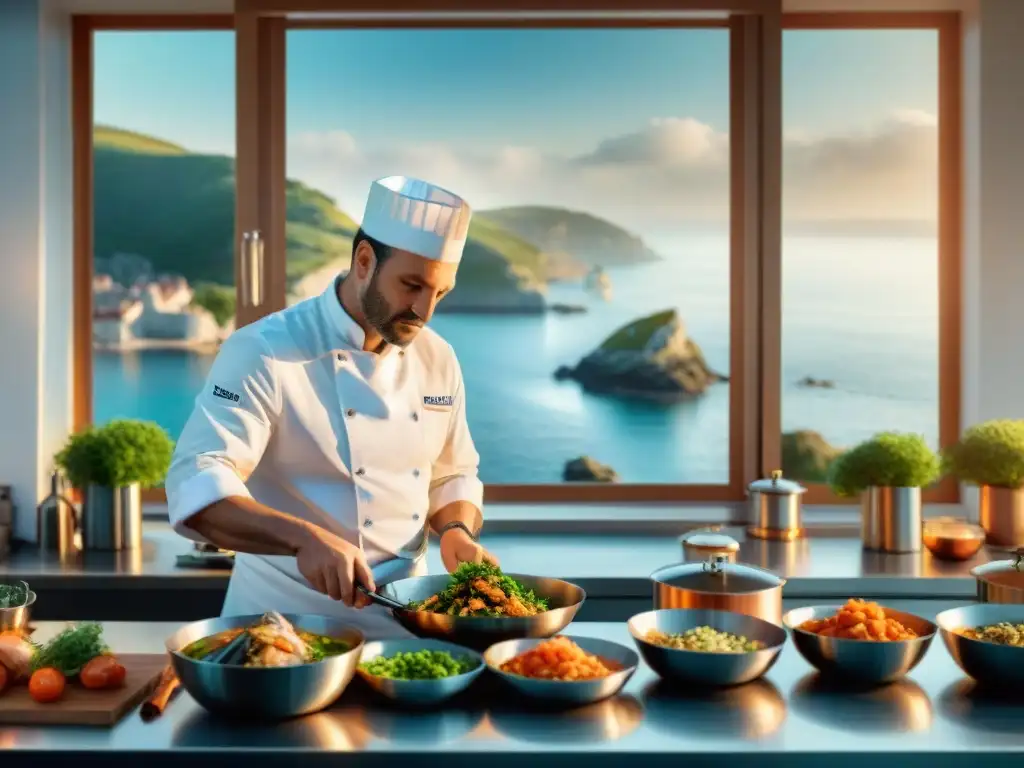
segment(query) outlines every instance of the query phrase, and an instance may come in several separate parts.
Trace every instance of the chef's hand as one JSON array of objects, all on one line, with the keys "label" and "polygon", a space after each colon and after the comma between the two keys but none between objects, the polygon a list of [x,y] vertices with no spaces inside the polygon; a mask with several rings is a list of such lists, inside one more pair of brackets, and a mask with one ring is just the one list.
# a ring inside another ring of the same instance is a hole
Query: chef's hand
[{"label": "chef's hand", "polygon": [[440,547],[443,564],[449,573],[453,572],[461,562],[469,562],[476,563],[487,562],[497,566],[499,561],[481,545],[472,539],[466,532],[459,528],[451,528],[442,535],[440,541]]},{"label": "chef's hand", "polygon": [[315,589],[346,605],[361,608],[372,602],[356,588],[361,584],[372,592],[376,589],[372,574],[361,549],[324,529],[311,525],[308,532],[297,552],[297,566],[300,573]]}]

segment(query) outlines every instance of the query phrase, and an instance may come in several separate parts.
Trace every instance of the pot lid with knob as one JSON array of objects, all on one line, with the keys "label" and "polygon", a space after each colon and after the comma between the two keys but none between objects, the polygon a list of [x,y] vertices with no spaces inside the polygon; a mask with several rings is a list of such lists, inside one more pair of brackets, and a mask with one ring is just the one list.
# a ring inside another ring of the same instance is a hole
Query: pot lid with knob
[{"label": "pot lid with knob", "polygon": [[784,478],[781,470],[774,470],[769,478],[754,480],[748,487],[749,493],[755,493],[785,496],[801,495],[808,490],[797,482]]},{"label": "pot lid with knob", "polygon": [[1024,591],[1024,548],[1018,548],[1010,551],[1011,559],[1005,560],[994,560],[975,567],[969,573],[976,579],[1004,587],[1010,587]]},{"label": "pot lid with knob", "polygon": [[679,541],[686,552],[705,559],[719,553],[724,554],[735,555],[740,549],[740,543],[726,534],[722,533],[719,525],[705,528],[699,528],[688,532],[680,537]]},{"label": "pot lid with knob", "polygon": [[650,575],[651,580],[671,587],[698,592],[722,594],[754,593],[782,587],[787,581],[768,570],[746,564],[730,562],[729,554],[717,553],[704,560],[666,566],[657,570]]}]

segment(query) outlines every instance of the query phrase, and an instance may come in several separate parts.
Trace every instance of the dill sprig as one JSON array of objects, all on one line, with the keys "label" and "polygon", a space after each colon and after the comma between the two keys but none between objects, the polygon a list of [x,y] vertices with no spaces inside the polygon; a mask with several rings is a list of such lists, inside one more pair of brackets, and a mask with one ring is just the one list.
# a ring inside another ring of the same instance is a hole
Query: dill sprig
[{"label": "dill sprig", "polygon": [[37,651],[33,659],[33,670],[52,666],[68,677],[75,676],[92,659],[108,651],[102,637],[102,626],[96,623],[89,622],[69,626]]}]

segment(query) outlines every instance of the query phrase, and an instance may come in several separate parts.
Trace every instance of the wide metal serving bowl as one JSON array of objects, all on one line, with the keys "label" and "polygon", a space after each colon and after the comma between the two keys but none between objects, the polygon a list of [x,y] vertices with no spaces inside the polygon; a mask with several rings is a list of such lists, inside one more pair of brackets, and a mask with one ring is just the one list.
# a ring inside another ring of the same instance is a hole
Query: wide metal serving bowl
[{"label": "wide metal serving bowl", "polygon": [[544,638],[530,638],[510,640],[493,645],[483,655],[489,669],[506,683],[520,693],[531,698],[542,699],[554,704],[581,705],[593,703],[617,694],[636,671],[639,661],[637,653],[628,647],[606,640],[588,637],[566,636],[583,650],[613,664],[620,669],[605,677],[591,680],[573,681],[562,681],[531,678],[501,671],[502,664],[544,642]]},{"label": "wide metal serving bowl", "polygon": [[[774,665],[786,640],[786,629],[752,616],[723,611],[699,609],[662,609],[650,611],[633,616],[628,623],[630,633],[645,662],[661,677],[672,682],[712,686],[729,686],[743,684],[761,677]],[[667,634],[679,634],[704,626],[759,642],[765,646],[761,650],[739,653],[720,653],[675,649],[657,645],[644,639],[648,632],[654,630]]]},{"label": "wide metal serving bowl", "polygon": [[[397,639],[371,642],[364,645],[357,673],[376,691],[398,702],[415,705],[433,704],[449,699],[469,687],[486,667],[482,655],[464,647],[440,640],[439,639]],[[457,658],[471,659],[474,665],[467,673],[436,679],[400,680],[373,675],[364,669],[363,665],[379,657],[391,657],[398,653],[416,652],[424,650],[446,652]]]},{"label": "wide metal serving bowl", "polygon": [[788,612],[783,617],[783,624],[790,629],[796,648],[809,663],[823,673],[837,676],[857,684],[870,685],[887,683],[902,678],[918,664],[927,651],[938,629],[935,624],[915,615],[885,608],[886,616],[895,619],[919,636],[909,640],[886,642],[825,637],[798,628],[801,624],[812,619],[823,619],[837,614],[841,605],[797,608]]},{"label": "wide metal serving bowl", "polygon": [[256,615],[214,618],[189,624],[170,637],[165,644],[182,686],[202,707],[219,714],[249,718],[280,719],[313,713],[328,707],[338,699],[353,678],[364,646],[364,636],[343,621],[322,616],[303,614],[284,614],[285,618],[297,629],[343,641],[351,647],[348,652],[313,663],[289,667],[253,668],[195,660],[184,655],[179,651],[196,640],[227,630],[255,625],[262,616]]},{"label": "wide metal serving bowl", "polygon": [[[506,574],[548,601],[549,610],[530,617],[462,617],[409,610],[392,610],[393,615],[402,626],[417,636],[442,639],[480,650],[508,639],[552,637],[566,627],[573,619],[587,596],[583,589],[567,581],[517,574]],[[380,594],[404,604],[422,601],[448,587],[451,577],[445,574],[404,579],[386,584],[377,590]]]},{"label": "wide metal serving bowl", "polygon": [[1018,686],[1024,683],[1024,648],[1009,646],[966,638],[956,632],[964,628],[973,628],[1005,622],[1016,624],[1024,624],[1024,605],[1010,604],[984,603],[945,611],[939,614],[936,619],[945,645],[953,659],[966,674],[987,688]]}]

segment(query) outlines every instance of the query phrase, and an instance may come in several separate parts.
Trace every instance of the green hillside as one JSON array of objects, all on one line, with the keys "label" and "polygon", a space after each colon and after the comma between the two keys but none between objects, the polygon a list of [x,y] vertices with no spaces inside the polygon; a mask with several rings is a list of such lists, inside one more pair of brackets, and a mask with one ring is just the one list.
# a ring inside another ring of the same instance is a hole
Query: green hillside
[{"label": "green hillside", "polygon": [[482,211],[480,215],[549,253],[553,259],[566,256],[589,267],[598,266],[604,267],[626,265],[659,260],[659,256],[644,244],[640,238],[605,220],[589,214],[555,207],[523,206]]},{"label": "green hillside", "polygon": [[[177,273],[194,283],[233,285],[234,259],[235,163],[229,156],[192,153],[178,145],[149,136],[101,125],[94,131],[94,253],[101,260],[121,253],[146,258],[157,272]],[[459,286],[482,284],[491,289],[517,290],[522,284],[546,282],[566,259],[565,254],[548,253],[539,232],[548,231],[555,222],[567,223],[568,245],[601,242],[606,250],[625,253],[635,238],[601,219],[557,209],[516,207],[475,215],[459,275]],[[288,180],[286,195],[288,275],[291,282],[337,258],[348,258],[357,223],[337,208],[332,198],[295,180]],[[592,263],[609,263],[600,252]]]}]

